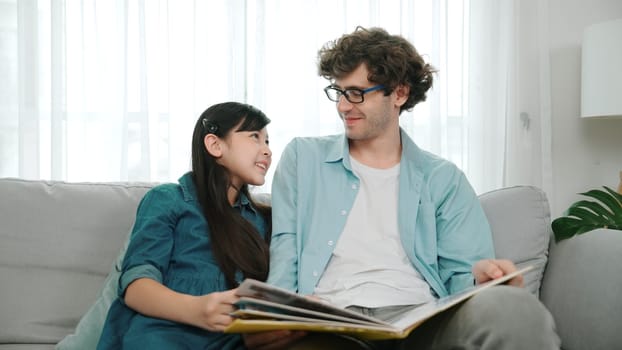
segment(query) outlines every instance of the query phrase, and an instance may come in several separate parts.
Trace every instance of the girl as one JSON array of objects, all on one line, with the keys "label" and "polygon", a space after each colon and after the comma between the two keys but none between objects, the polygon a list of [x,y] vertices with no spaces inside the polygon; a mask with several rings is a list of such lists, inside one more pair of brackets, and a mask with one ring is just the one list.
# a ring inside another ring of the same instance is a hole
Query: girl
[{"label": "girl", "polygon": [[268,272],[270,225],[270,209],[254,202],[249,194],[248,185],[262,185],[271,162],[271,157],[266,126],[270,121],[260,110],[245,104],[230,102],[211,106],[199,118],[195,126],[192,143],[192,171],[182,176],[177,184],[164,184],[153,188],[144,197],[139,205],[130,243],[124,259],[119,285],[119,298],[111,305],[97,349],[229,349],[242,347],[242,340],[239,335],[225,334],[221,332],[232,320],[229,314],[237,300],[235,288],[244,277],[266,280]]}]

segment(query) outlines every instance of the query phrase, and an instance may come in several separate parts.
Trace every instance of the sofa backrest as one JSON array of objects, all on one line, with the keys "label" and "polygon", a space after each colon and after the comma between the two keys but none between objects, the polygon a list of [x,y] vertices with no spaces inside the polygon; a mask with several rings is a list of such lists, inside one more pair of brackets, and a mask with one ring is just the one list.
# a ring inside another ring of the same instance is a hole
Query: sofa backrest
[{"label": "sofa backrest", "polygon": [[13,343],[55,343],[71,332],[82,315],[94,301],[133,223],[137,204],[144,194],[154,184],[124,183],[73,183],[34,181],[0,178],[0,297],[2,308],[0,315],[0,344]]},{"label": "sofa backrest", "polygon": [[[43,343],[54,344],[73,331],[81,317],[97,298],[105,279],[133,224],[136,208],[144,193],[153,187],[155,183],[75,183],[34,181],[0,178],[0,271],[2,310],[0,314],[0,344],[15,343]],[[546,263],[550,233],[550,216],[548,203],[543,192],[535,187],[519,186],[484,193],[480,199],[491,226],[497,257],[510,259],[519,265],[534,264],[538,267],[525,276],[526,286],[534,294],[538,295],[543,270]],[[269,194],[262,194],[260,200],[269,204]]]}]

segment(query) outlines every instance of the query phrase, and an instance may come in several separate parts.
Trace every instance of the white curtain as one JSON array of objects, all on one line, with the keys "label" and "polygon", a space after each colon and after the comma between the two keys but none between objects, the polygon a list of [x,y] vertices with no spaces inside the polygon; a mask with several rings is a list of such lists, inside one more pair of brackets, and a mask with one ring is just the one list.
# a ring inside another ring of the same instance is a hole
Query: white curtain
[{"label": "white curtain", "polygon": [[[192,128],[199,114],[211,104],[231,100],[247,102],[263,110],[273,121],[268,127],[275,165],[285,144],[295,136],[324,135],[343,131],[334,107],[321,90],[329,83],[316,75],[316,51],[325,43],[360,26],[379,26],[408,38],[439,71],[427,101],[401,116],[402,125],[421,147],[451,160],[464,170],[478,193],[508,185],[509,157],[517,118],[516,30],[520,11],[513,0],[287,0],[0,0],[0,175],[25,178],[76,181],[173,181],[190,168],[190,145]],[[270,189],[270,178],[260,190]]]}]

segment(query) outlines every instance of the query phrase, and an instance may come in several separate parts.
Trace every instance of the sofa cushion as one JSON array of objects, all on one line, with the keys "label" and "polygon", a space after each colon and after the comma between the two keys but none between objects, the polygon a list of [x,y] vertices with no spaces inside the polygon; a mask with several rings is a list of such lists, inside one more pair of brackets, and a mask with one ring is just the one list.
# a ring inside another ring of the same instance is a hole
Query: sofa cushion
[{"label": "sofa cushion", "polygon": [[128,231],[133,224],[137,203],[152,184],[109,184],[52,182],[11,179],[0,179],[0,272],[0,300],[6,301],[0,314],[0,344],[22,344],[27,343],[56,344],[66,335],[72,332],[77,322],[95,300],[109,271],[111,263],[121,248]]},{"label": "sofa cushion", "polygon": [[555,320],[558,333],[563,340],[563,348],[567,350],[578,350],[582,349],[599,350],[620,349],[622,345],[622,333],[620,329],[622,322],[622,303],[619,296],[622,289],[622,280],[620,269],[622,262],[622,230],[598,229],[558,242],[552,241],[550,257],[542,284],[541,299],[545,306],[549,309]]},{"label": "sofa cushion", "polygon": [[515,186],[492,191],[479,196],[483,208],[489,221],[493,236],[496,257],[511,260],[519,267],[534,264],[535,268],[524,275],[525,287],[534,295],[539,296],[540,286],[548,256],[548,247],[551,234],[549,205],[545,194],[542,190],[531,186]]},{"label": "sofa cushion", "polygon": [[60,342],[56,346],[55,350],[70,350],[95,349],[102,332],[104,323],[106,319],[110,306],[117,297],[118,287],[118,281],[124,257],[130,240],[131,230],[128,234],[124,245],[113,264],[95,303],[89,309],[86,313],[80,320],[73,334],[69,334]]}]

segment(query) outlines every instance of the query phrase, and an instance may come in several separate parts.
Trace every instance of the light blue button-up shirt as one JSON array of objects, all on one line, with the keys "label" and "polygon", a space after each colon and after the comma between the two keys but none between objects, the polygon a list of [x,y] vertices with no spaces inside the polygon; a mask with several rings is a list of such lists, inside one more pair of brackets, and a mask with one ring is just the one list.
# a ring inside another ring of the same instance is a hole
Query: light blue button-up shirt
[{"label": "light blue button-up shirt", "polygon": [[[285,148],[276,170],[272,186],[273,229],[269,283],[303,294],[312,294],[330,258],[343,229],[359,189],[359,179],[351,170],[348,141],[344,134],[321,137],[295,138]],[[409,259],[437,295],[442,297],[462,290],[474,284],[471,268],[476,261],[494,257],[492,237],[486,217],[475,193],[465,176],[454,164],[418,148],[405,132],[401,130],[402,152],[400,167],[398,209],[398,225],[402,244]]]}]

